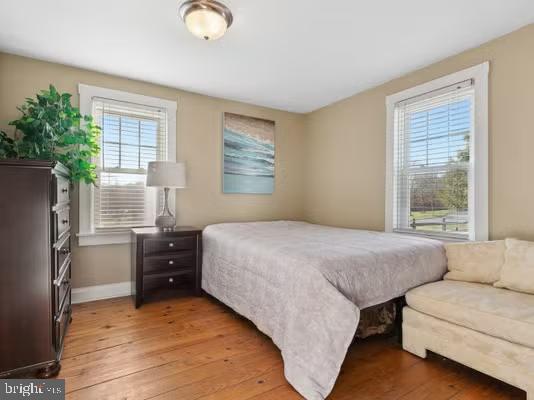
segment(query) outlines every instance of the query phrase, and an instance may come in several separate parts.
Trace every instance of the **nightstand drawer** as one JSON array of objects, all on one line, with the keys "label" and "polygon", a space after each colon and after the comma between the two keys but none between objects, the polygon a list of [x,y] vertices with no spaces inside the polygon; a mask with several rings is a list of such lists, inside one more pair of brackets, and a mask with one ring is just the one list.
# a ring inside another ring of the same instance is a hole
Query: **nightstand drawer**
[{"label": "nightstand drawer", "polygon": [[187,250],[194,250],[196,247],[196,236],[186,236],[182,237],[163,238],[153,239],[144,239],[144,255],[146,256],[162,254],[175,252]]},{"label": "nightstand drawer", "polygon": [[194,279],[195,271],[193,268],[176,271],[170,271],[166,273],[163,273],[151,275],[145,275],[143,279],[143,290],[148,291],[156,289],[178,289],[182,288],[190,282],[193,277]]},{"label": "nightstand drawer", "polygon": [[145,257],[143,262],[144,266],[143,271],[145,275],[177,269],[190,268],[195,268],[195,264],[196,260],[194,252],[192,251],[185,251],[171,255],[159,256]]}]

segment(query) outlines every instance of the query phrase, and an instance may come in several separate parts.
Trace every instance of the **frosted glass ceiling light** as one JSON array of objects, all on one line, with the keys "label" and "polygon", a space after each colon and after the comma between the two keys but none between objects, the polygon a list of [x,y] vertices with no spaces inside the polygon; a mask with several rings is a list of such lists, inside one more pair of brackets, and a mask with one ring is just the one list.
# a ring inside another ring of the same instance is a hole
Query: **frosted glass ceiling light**
[{"label": "frosted glass ceiling light", "polygon": [[179,11],[182,18],[188,29],[194,35],[205,40],[216,40],[223,36],[231,25],[233,21],[233,17],[231,12],[225,5],[214,0],[188,0],[181,4]]}]

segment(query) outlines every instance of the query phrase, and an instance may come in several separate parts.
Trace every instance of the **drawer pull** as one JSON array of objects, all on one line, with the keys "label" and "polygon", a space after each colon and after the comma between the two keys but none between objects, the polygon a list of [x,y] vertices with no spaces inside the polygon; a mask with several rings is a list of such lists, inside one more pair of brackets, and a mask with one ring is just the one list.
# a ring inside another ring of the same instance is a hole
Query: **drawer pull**
[{"label": "drawer pull", "polygon": [[173,283],[174,281],[175,280],[171,277],[170,279],[169,277],[169,283]]},{"label": "drawer pull", "polygon": [[63,193],[68,193],[68,189],[66,188],[64,188],[60,191]]},{"label": "drawer pull", "polygon": [[174,261],[173,260],[169,260],[168,264],[169,262],[169,265],[173,265],[174,263]]},{"label": "drawer pull", "polygon": [[68,219],[63,219],[62,222],[63,225],[69,224],[67,223],[69,222]]},{"label": "drawer pull", "polygon": [[169,243],[169,247],[172,247],[170,248],[174,247],[174,243],[170,242],[172,243]]}]

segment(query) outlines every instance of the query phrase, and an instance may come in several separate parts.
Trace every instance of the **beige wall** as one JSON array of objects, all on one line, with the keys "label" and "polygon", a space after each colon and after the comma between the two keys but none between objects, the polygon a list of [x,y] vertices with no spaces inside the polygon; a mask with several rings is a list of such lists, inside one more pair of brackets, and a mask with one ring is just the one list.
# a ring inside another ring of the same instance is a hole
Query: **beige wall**
[{"label": "beige wall", "polygon": [[534,240],[534,24],[520,30],[486,44],[407,75],[314,112],[307,116],[305,215],[312,222],[342,226],[378,230],[384,230],[385,188],[385,142],[386,120],[385,98],[389,95],[430,80],[490,60],[489,90],[490,160],[490,235],[493,239],[508,236]]},{"label": "beige wall", "polygon": [[[83,83],[148,95],[177,101],[177,158],[188,162],[189,188],[177,193],[178,223],[202,227],[211,223],[231,221],[281,219],[303,219],[304,116],[195,94],[155,85],[21,57],[0,53],[0,128],[12,133],[12,128],[7,126],[8,121],[14,119],[19,115],[16,108],[27,97],[32,97],[36,92],[52,83],[60,90],[76,94],[73,101],[78,104],[77,83]],[[221,188],[221,166],[222,114],[225,111],[276,120],[276,186],[274,195],[223,195]],[[74,248],[73,285],[78,287],[126,281],[130,280],[130,264],[129,245],[112,245],[106,246]],[[76,222],[73,230],[77,230],[77,204],[75,204],[73,218]]]}]

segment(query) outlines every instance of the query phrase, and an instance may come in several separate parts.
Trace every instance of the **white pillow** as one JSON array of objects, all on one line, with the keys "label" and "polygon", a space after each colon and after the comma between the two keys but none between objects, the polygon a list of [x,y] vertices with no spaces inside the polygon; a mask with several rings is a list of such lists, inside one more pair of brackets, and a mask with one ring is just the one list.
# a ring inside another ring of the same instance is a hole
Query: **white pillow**
[{"label": "white pillow", "polygon": [[443,279],[482,283],[492,284],[499,280],[501,275],[501,269],[504,263],[505,244],[503,240],[498,241],[453,243],[445,245],[449,271]]},{"label": "white pillow", "polygon": [[501,271],[501,279],[494,284],[495,287],[504,288],[516,291],[534,294],[534,242],[522,241],[514,239],[506,239],[505,263]]}]

